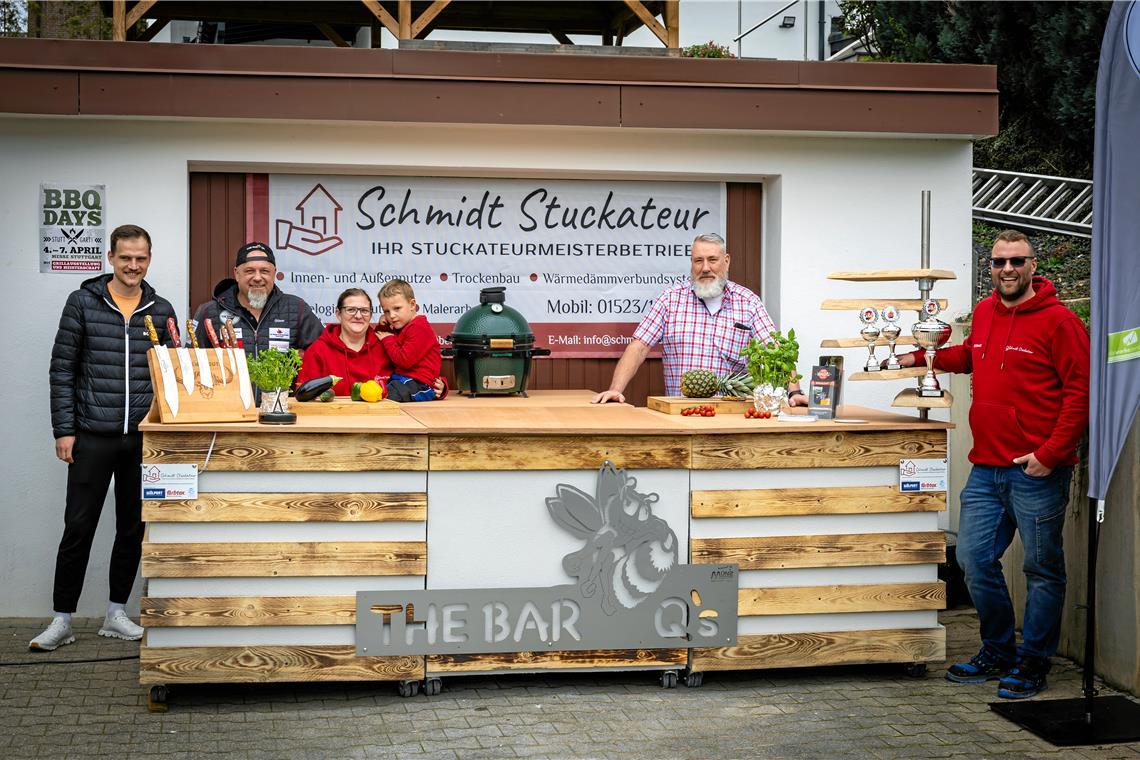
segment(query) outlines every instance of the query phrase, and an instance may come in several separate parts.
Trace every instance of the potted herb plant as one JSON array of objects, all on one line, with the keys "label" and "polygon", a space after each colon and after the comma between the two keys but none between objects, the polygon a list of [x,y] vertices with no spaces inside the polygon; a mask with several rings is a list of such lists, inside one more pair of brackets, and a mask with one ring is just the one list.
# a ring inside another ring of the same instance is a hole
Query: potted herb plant
[{"label": "potted herb plant", "polygon": [[288,411],[288,393],[294,382],[301,364],[301,357],[294,348],[287,351],[269,350],[261,352],[256,356],[248,358],[247,363],[250,380],[261,392],[260,422],[270,424],[289,424],[295,422],[297,416]]},{"label": "potted herb plant", "polygon": [[758,409],[764,409],[775,415],[787,401],[787,386],[801,378],[796,369],[799,356],[799,345],[796,339],[794,329],[789,329],[787,336],[777,332],[771,333],[764,342],[753,337],[740,354],[748,361],[748,371],[754,383],[753,394],[753,404]]}]

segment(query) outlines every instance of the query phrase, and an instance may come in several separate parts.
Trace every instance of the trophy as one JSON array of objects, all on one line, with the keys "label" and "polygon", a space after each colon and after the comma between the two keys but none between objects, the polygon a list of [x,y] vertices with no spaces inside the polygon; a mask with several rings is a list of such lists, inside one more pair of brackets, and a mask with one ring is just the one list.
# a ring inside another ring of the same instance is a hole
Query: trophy
[{"label": "trophy", "polygon": [[867,306],[860,311],[860,320],[864,325],[859,334],[867,343],[869,354],[864,370],[868,372],[876,372],[880,370],[879,364],[875,357],[875,350],[876,342],[880,334],[880,330],[875,323],[878,318],[878,312],[873,307]]},{"label": "trophy", "polygon": [[895,352],[895,346],[902,329],[897,324],[899,317],[898,309],[892,305],[887,305],[879,312],[884,325],[880,332],[888,343],[889,355],[886,366],[886,370],[895,370],[902,369]]},{"label": "trophy", "polygon": [[933,370],[933,364],[937,348],[943,347],[950,339],[952,332],[951,326],[935,317],[941,310],[936,299],[927,299],[922,306],[923,320],[912,325],[912,334],[919,346],[925,349],[926,374],[919,383],[918,393],[919,397],[942,397],[945,392],[941,389]]}]

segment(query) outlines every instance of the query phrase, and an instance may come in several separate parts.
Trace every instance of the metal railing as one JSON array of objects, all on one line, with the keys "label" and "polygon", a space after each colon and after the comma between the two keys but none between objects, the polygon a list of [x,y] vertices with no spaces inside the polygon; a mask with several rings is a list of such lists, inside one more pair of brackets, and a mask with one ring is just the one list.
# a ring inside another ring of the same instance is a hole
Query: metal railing
[{"label": "metal railing", "polygon": [[1093,199],[1092,181],[1086,180],[986,169],[974,167],[973,172],[972,195],[973,218],[1001,225],[1090,238],[1091,234]]}]

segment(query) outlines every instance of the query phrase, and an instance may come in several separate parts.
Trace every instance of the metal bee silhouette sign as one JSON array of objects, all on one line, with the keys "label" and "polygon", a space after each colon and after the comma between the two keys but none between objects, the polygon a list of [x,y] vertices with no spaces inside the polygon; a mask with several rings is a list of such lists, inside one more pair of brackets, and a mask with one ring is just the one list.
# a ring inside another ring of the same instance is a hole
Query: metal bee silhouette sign
[{"label": "metal bee silhouette sign", "polygon": [[543,588],[446,589],[357,592],[356,654],[363,656],[454,654],[555,650],[716,647],[736,644],[738,571],[736,565],[679,564],[679,539],[663,518],[652,514],[658,495],[636,491],[636,479],[607,460],[599,470],[594,496],[567,484],[556,484],[554,496],[545,499],[547,510],[557,525],[582,541],[582,547],[562,557],[562,567],[577,583]]}]

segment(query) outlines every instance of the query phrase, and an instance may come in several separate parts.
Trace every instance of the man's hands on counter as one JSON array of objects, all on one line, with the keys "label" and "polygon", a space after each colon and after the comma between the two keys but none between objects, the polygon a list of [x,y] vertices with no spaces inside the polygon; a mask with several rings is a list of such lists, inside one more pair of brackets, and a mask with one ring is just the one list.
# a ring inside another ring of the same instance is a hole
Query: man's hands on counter
[{"label": "man's hands on counter", "polygon": [[625,396],[620,391],[612,390],[607,390],[595,395],[590,402],[593,404],[601,404],[613,401],[620,403],[625,403]]}]

